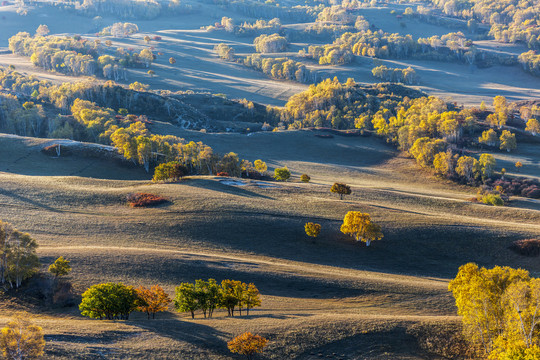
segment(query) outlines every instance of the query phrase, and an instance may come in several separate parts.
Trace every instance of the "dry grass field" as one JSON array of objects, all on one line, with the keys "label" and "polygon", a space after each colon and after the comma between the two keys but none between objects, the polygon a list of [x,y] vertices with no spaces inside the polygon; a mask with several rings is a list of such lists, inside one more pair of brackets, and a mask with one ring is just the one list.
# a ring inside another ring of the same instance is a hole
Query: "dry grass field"
[{"label": "dry grass field", "polygon": [[[93,283],[118,280],[131,285],[161,284],[172,296],[178,283],[203,278],[232,278],[257,284],[263,296],[263,307],[255,309],[249,317],[227,318],[221,310],[213,320],[197,319],[170,311],[149,322],[142,313],[127,321],[108,322],[81,318],[76,307],[44,310],[41,306],[12,301],[4,305],[0,323],[19,310],[31,311],[46,333],[47,358],[64,359],[135,358],[230,359],[225,341],[245,331],[257,332],[272,340],[263,358],[404,359],[438,358],[420,348],[413,331],[420,326],[448,328],[459,322],[446,284],[461,264],[471,261],[487,266],[498,265],[522,266],[538,276],[540,269],[537,259],[520,257],[507,249],[512,240],[540,235],[540,203],[515,201],[512,207],[497,208],[466,202],[475,189],[451,186],[418,169],[415,164],[375,137],[318,139],[310,131],[246,135],[190,133],[190,138],[204,141],[219,151],[224,148],[268,161],[272,167],[287,165],[296,177],[288,183],[248,181],[240,186],[225,185],[220,177],[192,177],[175,184],[152,184],[143,170],[124,168],[104,160],[71,157],[51,158],[38,151],[51,140],[2,137],[0,167],[0,217],[37,238],[43,269],[61,254],[72,261],[73,271],[69,278],[80,293]],[[386,237],[368,248],[339,233],[340,222],[348,210],[368,211],[382,226]],[[169,198],[170,203],[156,208],[134,209],[127,206],[124,199],[130,192],[149,192]],[[342,201],[328,191],[332,181],[344,181],[352,185],[353,193]],[[314,242],[304,234],[303,226],[306,221],[320,222],[324,230]],[[313,183],[298,183],[297,178],[303,172],[310,174]]]}]

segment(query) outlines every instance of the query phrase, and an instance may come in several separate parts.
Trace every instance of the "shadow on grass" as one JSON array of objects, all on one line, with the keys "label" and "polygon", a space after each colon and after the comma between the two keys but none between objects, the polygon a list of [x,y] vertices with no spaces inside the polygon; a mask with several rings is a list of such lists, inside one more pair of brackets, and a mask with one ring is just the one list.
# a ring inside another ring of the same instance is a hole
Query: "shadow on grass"
[{"label": "shadow on grass", "polygon": [[1,195],[12,198],[21,202],[23,202],[39,208],[42,208],[49,211],[54,212],[61,213],[62,211],[49,206],[42,203],[29,198],[18,194],[12,191],[9,191],[4,189],[0,189],[0,195]]},{"label": "shadow on grass", "polygon": [[[227,185],[220,182],[208,179],[198,179],[195,181],[185,181],[185,185],[188,185],[194,187],[217,191],[239,196],[251,198],[261,198],[271,200],[274,198],[264,195],[242,188],[241,186]],[[233,180],[241,181],[241,179],[237,179],[233,178]]]}]

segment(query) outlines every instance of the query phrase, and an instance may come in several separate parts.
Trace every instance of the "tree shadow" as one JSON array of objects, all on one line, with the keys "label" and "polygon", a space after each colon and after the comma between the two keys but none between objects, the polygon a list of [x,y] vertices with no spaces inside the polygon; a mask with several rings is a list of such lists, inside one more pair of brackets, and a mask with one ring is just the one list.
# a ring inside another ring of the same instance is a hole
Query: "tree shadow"
[{"label": "tree shadow", "polygon": [[23,202],[31,205],[35,207],[42,208],[49,211],[54,212],[61,213],[62,211],[44,204],[42,203],[16,193],[15,192],[0,188],[0,195],[1,195],[12,198],[21,202]]},{"label": "tree shadow", "polygon": [[[239,196],[251,198],[259,198],[271,200],[274,200],[274,198],[251,191],[243,188],[242,186],[248,186],[246,185],[239,185],[239,186],[223,184],[222,182],[209,179],[198,179],[194,181],[190,180],[186,180],[184,184],[194,187],[201,188],[209,190],[217,191]],[[244,180],[239,178],[231,178],[231,182],[232,181],[244,182]]]}]

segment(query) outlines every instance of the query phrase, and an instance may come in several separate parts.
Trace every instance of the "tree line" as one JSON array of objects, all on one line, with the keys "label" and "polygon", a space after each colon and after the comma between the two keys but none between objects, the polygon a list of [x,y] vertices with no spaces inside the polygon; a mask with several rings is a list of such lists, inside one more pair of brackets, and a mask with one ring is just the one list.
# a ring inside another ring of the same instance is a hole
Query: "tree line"
[{"label": "tree line", "polygon": [[212,318],[215,309],[226,309],[230,317],[234,316],[235,308],[242,316],[242,309],[246,309],[246,313],[249,317],[249,310],[255,307],[261,306],[260,293],[253,283],[247,284],[240,281],[225,279],[219,285],[213,278],[206,281],[200,279],[192,283],[181,283],[175,290],[175,296],[173,300],[158,284],[148,288],[141,286],[137,288],[119,283],[105,283],[93,285],[83,293],[79,309],[82,315],[96,319],[117,320],[128,320],[132,312],[137,311],[147,314],[148,319],[153,318],[159,312],[167,311],[169,305],[172,301],[177,312],[189,312],[194,319],[196,311],[200,311],[205,318]]},{"label": "tree line", "polygon": [[109,79],[127,79],[126,67],[149,67],[154,59],[154,54],[148,49],[144,49],[138,52],[122,50],[118,51],[116,56],[104,54],[104,47],[99,40],[92,41],[76,36],[72,37],[46,36],[32,36],[28,33],[21,32],[9,39],[9,49],[15,54],[29,56],[32,63],[47,70],[53,70],[71,75],[102,76]]},{"label": "tree line", "polygon": [[405,69],[397,68],[389,68],[384,65],[380,65],[372,69],[373,76],[387,82],[399,82],[411,85],[417,83],[418,79],[417,75],[414,69],[410,67]]}]

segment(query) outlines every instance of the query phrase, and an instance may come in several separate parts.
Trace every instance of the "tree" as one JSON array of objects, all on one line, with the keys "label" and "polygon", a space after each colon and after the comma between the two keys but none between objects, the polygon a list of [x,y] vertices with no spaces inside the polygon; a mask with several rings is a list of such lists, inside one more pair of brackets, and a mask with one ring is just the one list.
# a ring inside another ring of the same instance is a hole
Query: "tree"
[{"label": "tree", "polygon": [[67,275],[72,269],[70,265],[70,261],[66,260],[61,256],[57,259],[56,259],[54,263],[49,266],[48,271],[56,277],[54,278],[58,278],[58,277]]},{"label": "tree", "polygon": [[188,174],[188,169],[177,161],[162,163],[155,168],[154,171],[153,182],[163,181],[176,181]]},{"label": "tree", "polygon": [[172,65],[174,65],[176,63],[176,59],[174,57],[170,57],[169,59],[169,63]]},{"label": "tree", "polygon": [[511,152],[509,151],[514,150],[517,148],[517,144],[516,139],[514,134],[507,130],[503,130],[501,135],[500,138],[500,149],[503,150],[507,150],[507,152]]},{"label": "tree", "polygon": [[482,178],[484,180],[491,177],[493,174],[495,169],[496,161],[494,157],[490,154],[481,154],[477,164]]},{"label": "tree", "polygon": [[147,72],[149,76],[150,74],[150,77],[153,77],[155,75],[155,71],[151,70],[148,70]]},{"label": "tree", "polygon": [[143,286],[139,286],[136,290],[139,299],[138,304],[137,310],[143,312],[147,314],[148,319],[150,319],[150,314],[154,320],[156,312],[162,312],[167,310],[169,304],[172,301],[167,293],[159,285],[155,285],[150,288],[147,288]]},{"label": "tree", "polygon": [[181,283],[180,286],[176,287],[175,292],[174,304],[176,309],[180,312],[190,312],[193,320],[194,318],[194,312],[199,309],[199,305],[196,294],[195,289],[195,285],[190,283]]},{"label": "tree", "polygon": [[280,181],[286,181],[290,178],[291,174],[287,167],[282,167],[284,168],[276,168],[274,171],[274,176],[275,180]]},{"label": "tree", "polygon": [[501,113],[501,112],[506,114],[507,112],[507,101],[505,97],[503,96],[496,96],[493,100],[493,106],[494,108],[496,113]]},{"label": "tree", "polygon": [[208,317],[211,318],[215,309],[218,307],[219,303],[220,295],[219,290],[219,286],[214,279],[210,279],[206,281],[200,279],[195,281],[195,297],[198,304],[198,308],[203,311],[204,318]]},{"label": "tree", "polygon": [[0,350],[6,360],[28,360],[40,358],[44,353],[45,342],[43,332],[41,327],[32,324],[25,318],[19,316],[9,322],[6,327],[2,328],[0,334]]},{"label": "tree", "polygon": [[45,36],[49,34],[50,32],[50,31],[47,25],[39,25],[39,26],[36,30],[36,35],[41,36]]},{"label": "tree", "polygon": [[234,316],[234,310],[238,305],[241,309],[245,284],[239,281],[233,280],[223,280],[220,287],[219,306],[228,310],[228,316]]},{"label": "tree", "polygon": [[147,44],[148,43],[152,40],[151,39],[147,34],[145,37],[144,35],[144,40]]},{"label": "tree", "polygon": [[535,136],[535,135],[540,133],[540,123],[537,119],[533,118],[532,118],[527,121],[525,130],[529,132],[533,135]]},{"label": "tree", "polygon": [[351,187],[343,183],[334,183],[330,190],[332,193],[336,193],[340,195],[340,200],[343,200],[343,195],[347,195],[351,194]]},{"label": "tree", "polygon": [[259,159],[258,159],[254,161],[255,170],[256,169],[262,176],[267,170],[267,164],[263,161]]},{"label": "tree", "polygon": [[300,178],[302,182],[308,183],[311,179],[309,175],[305,174],[302,174]]},{"label": "tree", "polygon": [[37,244],[28,234],[20,232],[9,223],[0,221],[0,284],[4,285],[7,284],[11,287],[19,288],[24,280],[34,275],[39,270],[39,260],[36,254]]},{"label": "tree", "polygon": [[259,291],[256,286],[252,283],[249,283],[243,294],[242,300],[242,304],[246,307],[246,313],[248,317],[249,315],[249,310],[255,307],[261,306],[260,292]]},{"label": "tree", "polygon": [[321,226],[322,225],[311,222],[309,222],[305,224],[305,231],[307,235],[313,238],[317,238],[320,233],[321,229]]},{"label": "tree", "polygon": [[468,156],[462,156],[458,158],[456,169],[455,169],[457,174],[465,178],[468,182],[472,182],[475,178],[475,171],[478,166],[478,162],[475,158]]},{"label": "tree", "polygon": [[236,337],[227,343],[228,348],[232,353],[236,353],[240,354],[245,355],[248,360],[253,360],[255,353],[261,353],[266,345],[267,347],[268,340],[258,335],[254,335],[248,332],[243,334]]},{"label": "tree", "polygon": [[79,306],[82,315],[93,318],[112,320],[119,319],[128,320],[130,313],[137,309],[138,298],[137,291],[131,286],[127,286],[121,283],[103,283],[101,284],[93,285],[82,294],[82,300]]},{"label": "tree", "polygon": [[522,162],[518,161],[515,164],[515,166],[518,173],[523,166]]},{"label": "tree", "polygon": [[495,146],[496,144],[498,139],[496,131],[492,129],[488,129],[490,130],[483,131],[482,135],[478,139],[479,143],[484,144],[488,146]]},{"label": "tree", "polygon": [[356,211],[349,211],[345,216],[340,229],[342,233],[352,236],[358,241],[366,242],[366,246],[370,246],[372,240],[380,240],[383,238],[383,234],[379,225],[372,222],[369,214]]}]

